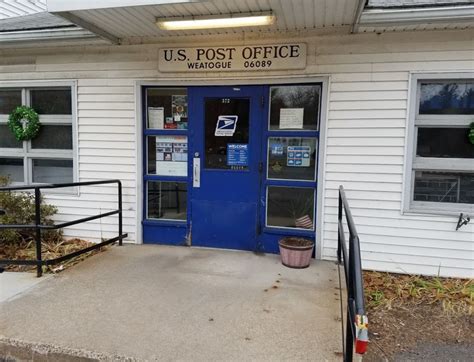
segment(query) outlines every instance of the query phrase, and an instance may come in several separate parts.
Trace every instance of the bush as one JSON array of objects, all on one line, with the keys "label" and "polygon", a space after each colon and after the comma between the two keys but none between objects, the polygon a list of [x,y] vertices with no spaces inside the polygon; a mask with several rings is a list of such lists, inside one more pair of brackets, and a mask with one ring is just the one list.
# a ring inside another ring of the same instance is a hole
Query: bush
[{"label": "bush", "polygon": [[[0,224],[16,224],[20,225],[35,224],[35,197],[33,193],[25,192],[14,192],[0,191],[0,209],[2,209],[7,213],[4,215],[0,215]],[[34,239],[35,233],[35,229],[4,229],[0,231],[0,244],[19,244]],[[41,209],[41,224],[46,225],[54,225],[52,217],[58,212],[55,206],[46,204],[41,197],[40,211]],[[60,242],[62,239],[62,231],[58,230],[42,230],[42,240],[46,242]],[[0,176],[0,187],[9,185],[10,181],[7,177]]]}]

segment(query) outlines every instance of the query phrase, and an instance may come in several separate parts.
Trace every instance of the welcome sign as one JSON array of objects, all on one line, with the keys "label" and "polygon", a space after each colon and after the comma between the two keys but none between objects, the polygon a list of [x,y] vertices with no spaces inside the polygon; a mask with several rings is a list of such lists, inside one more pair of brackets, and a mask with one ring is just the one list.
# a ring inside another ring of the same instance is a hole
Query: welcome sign
[{"label": "welcome sign", "polygon": [[290,44],[235,46],[209,47],[183,48],[163,48],[159,49],[159,70],[162,72],[199,72],[222,71],[251,71],[274,70],[305,69],[306,65],[306,43],[292,43]]}]

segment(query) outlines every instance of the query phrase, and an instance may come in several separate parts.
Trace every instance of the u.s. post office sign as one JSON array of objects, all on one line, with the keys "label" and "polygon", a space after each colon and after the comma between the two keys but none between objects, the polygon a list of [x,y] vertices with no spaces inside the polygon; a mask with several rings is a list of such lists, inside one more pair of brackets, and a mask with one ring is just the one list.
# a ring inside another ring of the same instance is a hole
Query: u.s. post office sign
[{"label": "u.s. post office sign", "polygon": [[279,70],[300,69],[306,68],[306,43],[291,43],[286,44],[235,46],[205,47],[185,48],[163,48],[159,49],[159,70],[162,72],[178,72],[243,71]]}]

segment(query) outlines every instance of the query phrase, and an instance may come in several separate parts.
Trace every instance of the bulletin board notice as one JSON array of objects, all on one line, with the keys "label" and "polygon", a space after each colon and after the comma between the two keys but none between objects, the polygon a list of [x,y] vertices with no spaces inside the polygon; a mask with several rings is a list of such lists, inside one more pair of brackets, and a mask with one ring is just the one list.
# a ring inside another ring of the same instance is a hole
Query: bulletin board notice
[{"label": "bulletin board notice", "polygon": [[156,138],[156,175],[175,176],[187,176],[187,152],[188,146],[187,141],[187,137],[183,136],[161,136]]}]

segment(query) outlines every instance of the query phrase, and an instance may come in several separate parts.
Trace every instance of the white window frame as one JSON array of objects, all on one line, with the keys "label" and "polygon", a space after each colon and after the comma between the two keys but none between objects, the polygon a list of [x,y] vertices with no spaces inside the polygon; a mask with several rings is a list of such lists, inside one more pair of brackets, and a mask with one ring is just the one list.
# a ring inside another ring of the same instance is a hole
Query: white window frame
[{"label": "white window frame", "polygon": [[[22,105],[30,106],[30,98],[29,94],[31,90],[38,90],[52,88],[70,88],[71,92],[71,115],[39,115],[40,122],[45,125],[71,125],[72,131],[72,150],[50,149],[33,149],[31,141],[23,142],[22,148],[0,148],[0,153],[2,157],[9,158],[19,158],[23,159],[24,175],[24,182],[13,182],[13,185],[34,184],[41,184],[39,183],[33,183],[33,159],[55,159],[53,160],[67,159],[73,161],[73,178],[72,182],[77,182],[78,178],[78,161],[77,152],[78,148],[77,131],[77,81],[25,81],[23,82],[0,82],[0,89],[17,89],[21,90]],[[65,188],[65,189],[44,190],[45,193],[72,194],[77,194],[77,188]],[[0,124],[5,125],[8,119],[8,115],[0,114]]]},{"label": "white window frame", "polygon": [[411,75],[410,84],[410,95],[409,100],[410,108],[407,125],[405,176],[404,195],[402,212],[407,213],[420,213],[446,215],[459,215],[459,213],[474,213],[474,204],[414,201],[413,198],[415,175],[416,171],[463,172],[474,172],[473,163],[472,159],[451,158],[447,159],[439,158],[422,158],[416,156],[417,132],[418,126],[447,127],[466,127],[473,121],[474,115],[449,115],[449,122],[446,121],[447,115],[419,115],[420,85],[423,81],[446,82],[461,80],[469,80],[474,79],[474,74],[471,72],[467,73],[455,72],[451,73],[420,73]]}]

